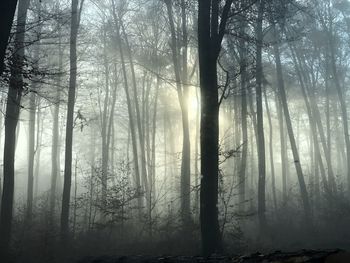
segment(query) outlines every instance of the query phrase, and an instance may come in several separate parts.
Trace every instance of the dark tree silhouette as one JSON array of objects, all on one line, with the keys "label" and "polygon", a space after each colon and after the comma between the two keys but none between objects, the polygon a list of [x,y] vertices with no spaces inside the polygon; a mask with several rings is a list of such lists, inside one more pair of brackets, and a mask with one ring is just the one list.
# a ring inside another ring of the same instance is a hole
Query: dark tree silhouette
[{"label": "dark tree silhouette", "polygon": [[2,198],[0,216],[0,249],[3,254],[7,256],[10,240],[11,240],[12,220],[14,196],[14,181],[15,177],[14,164],[15,160],[16,130],[17,125],[20,112],[23,87],[23,77],[22,72],[24,60],[24,46],[27,12],[30,1],[28,0],[20,0],[18,8],[18,13],[17,28],[15,36],[15,49],[16,51],[12,57],[10,82],[7,101],[5,117],[5,134],[4,157],[4,177]]},{"label": "dark tree silhouette", "polygon": [[13,23],[14,16],[18,0],[2,0],[0,4],[0,57],[0,72],[2,72],[3,71],[4,61],[6,50],[8,44],[8,40],[10,35],[11,28]]},{"label": "dark tree silhouette", "polygon": [[217,63],[231,7],[233,0],[227,0],[222,11],[221,19],[219,19],[220,14],[219,7],[221,1],[217,0],[212,1],[208,0],[199,1],[198,18],[198,46],[200,77],[201,103],[200,146],[201,146],[201,178],[200,201],[200,218],[202,241],[202,253],[206,255],[222,251],[222,244],[218,219],[218,197],[219,147],[218,143],[219,137],[219,99],[217,69]]}]

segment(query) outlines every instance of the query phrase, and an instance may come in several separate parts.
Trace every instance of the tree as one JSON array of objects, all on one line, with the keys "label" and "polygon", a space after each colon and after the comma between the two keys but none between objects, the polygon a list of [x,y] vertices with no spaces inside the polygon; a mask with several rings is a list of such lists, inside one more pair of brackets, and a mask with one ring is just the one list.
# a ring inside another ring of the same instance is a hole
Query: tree
[{"label": "tree", "polygon": [[257,42],[256,45],[256,86],[257,127],[257,136],[258,166],[258,171],[259,175],[258,180],[258,212],[259,218],[260,232],[262,233],[266,231],[265,202],[265,187],[266,173],[265,150],[265,139],[264,135],[263,114],[263,108],[262,104],[263,100],[262,89],[263,74],[262,59],[263,35],[263,29],[262,25],[265,6],[265,0],[260,0],[258,3],[258,13],[256,31]]},{"label": "tree", "polygon": [[74,117],[75,94],[76,92],[77,68],[77,40],[80,17],[84,0],[81,0],[80,4],[80,8],[78,8],[79,4],[79,0],[72,0],[71,11],[71,21],[70,44],[70,71],[69,86],[68,97],[67,120],[66,125],[65,158],[64,176],[63,193],[62,199],[61,222],[61,239],[64,245],[67,243],[69,236],[69,218],[70,196],[71,189],[72,169],[72,153],[73,139]]},{"label": "tree", "polygon": [[246,174],[247,166],[248,144],[248,140],[247,109],[247,75],[247,69],[248,65],[247,56],[248,54],[247,49],[247,45],[243,36],[245,34],[246,26],[247,21],[244,21],[244,18],[241,18],[240,25],[239,53],[240,67],[240,78],[241,100],[241,119],[242,141],[242,150],[240,167],[239,172],[239,210],[243,211],[245,207],[246,189]]},{"label": "tree", "polygon": [[[135,176],[136,188],[139,194],[138,201],[139,210],[141,212],[142,204],[141,194],[142,192],[141,179],[139,166],[138,159],[138,153],[136,133],[137,133],[135,125],[135,112],[133,108],[132,102],[129,89],[129,84],[128,80],[124,53],[123,48],[123,43],[120,30],[121,30],[119,20],[117,16],[114,0],[112,0],[112,11],[113,19],[115,27],[115,42],[117,50],[119,53],[121,61],[123,80],[124,80],[123,85],[127,101],[128,114],[129,118],[129,125],[131,136],[132,145],[132,149],[134,161]],[[139,216],[141,216],[141,214],[139,211]]]},{"label": "tree", "polygon": [[15,12],[18,0],[2,0],[0,4],[0,25],[1,23],[0,30],[0,34],[1,38],[0,45],[0,73],[2,73],[3,72],[4,60],[9,38]]},{"label": "tree", "polygon": [[59,21],[58,28],[59,39],[58,48],[58,66],[59,74],[57,77],[57,85],[55,95],[55,102],[53,114],[52,142],[51,155],[51,178],[50,201],[50,211],[51,219],[53,220],[55,213],[55,209],[57,186],[57,182],[60,172],[60,152],[59,139],[60,141],[59,135],[60,131],[59,130],[59,119],[60,107],[61,89],[62,81],[63,61],[63,56],[62,37],[61,26]]},{"label": "tree", "polygon": [[4,174],[3,189],[0,216],[0,250],[6,258],[8,252],[12,229],[12,220],[14,192],[14,170],[15,156],[16,134],[16,129],[20,112],[23,87],[23,77],[22,73],[25,53],[24,48],[25,32],[27,15],[27,11],[29,6],[30,0],[19,0],[18,13],[17,28],[15,36],[15,52],[12,59],[11,66],[11,74],[7,100],[5,119],[5,134],[4,157]]},{"label": "tree", "polygon": [[[171,41],[172,59],[174,68],[177,93],[179,101],[182,117],[183,138],[182,151],[181,174],[181,214],[184,227],[189,221],[191,216],[190,213],[190,176],[191,172],[190,165],[190,158],[191,154],[189,126],[188,119],[188,96],[189,88],[187,84],[188,73],[187,64],[188,61],[187,56],[188,35],[187,30],[186,5],[184,0],[181,1],[181,10],[182,38],[181,49],[178,45],[176,35],[173,11],[172,2],[171,0],[165,0],[165,2],[167,9],[171,35]],[[179,58],[180,48],[183,52]],[[182,61],[182,67],[180,66]]]},{"label": "tree", "polygon": [[[33,208],[34,184],[34,168],[35,146],[35,124],[37,104],[37,100],[36,95],[38,87],[38,80],[36,77],[31,84],[31,90],[29,101],[29,124],[28,131],[29,129],[28,138],[28,172],[27,195],[27,211],[26,218],[29,223],[32,219]],[[39,64],[40,42],[40,38],[38,43],[37,43],[34,49],[34,64],[33,66],[35,71],[38,72],[39,70]],[[39,2],[36,7],[38,13],[37,18],[39,25],[40,25],[41,13],[41,2]],[[39,27],[37,33],[39,37],[41,33],[41,25]],[[38,173],[36,176],[38,177]]]},{"label": "tree", "polygon": [[339,101],[341,113],[341,117],[343,122],[343,131],[345,140],[347,165],[348,192],[350,193],[350,139],[348,119],[348,114],[346,104],[346,96],[341,85],[339,78],[339,74],[337,65],[334,35],[331,21],[328,31],[329,31],[329,35],[328,42],[329,40],[330,58],[331,70]]},{"label": "tree", "polygon": [[274,53],[276,66],[276,72],[278,84],[278,92],[281,105],[283,109],[286,125],[291,147],[294,160],[294,163],[297,174],[304,211],[306,223],[311,224],[311,209],[307,190],[303,172],[294,134],[293,128],[290,115],[286,93],[285,88],[283,76],[282,65],[281,61],[279,45],[277,41],[279,36],[277,29],[275,24],[272,24],[273,28],[273,33],[275,38],[275,42],[273,46]]},{"label": "tree", "polygon": [[201,176],[200,203],[200,216],[202,247],[202,253],[208,255],[222,250],[222,242],[219,228],[218,213],[218,195],[219,151],[219,99],[217,69],[217,62],[230,13],[233,0],[226,0],[221,15],[221,19],[219,19],[221,1],[217,0],[212,1],[208,0],[199,0],[198,19],[198,47],[200,78],[201,104],[200,144],[201,150]]}]

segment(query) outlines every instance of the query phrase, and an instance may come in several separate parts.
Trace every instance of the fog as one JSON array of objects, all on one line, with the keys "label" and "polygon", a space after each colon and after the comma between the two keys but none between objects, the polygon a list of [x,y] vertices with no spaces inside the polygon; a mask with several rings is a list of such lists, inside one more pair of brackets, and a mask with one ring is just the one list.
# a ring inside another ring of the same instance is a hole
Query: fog
[{"label": "fog", "polygon": [[75,262],[88,256],[117,255],[227,255],[274,251],[294,251],[302,249],[350,249],[350,144],[348,120],[350,13],[350,3],[346,0],[231,1],[151,0],[19,0],[9,36],[1,36],[1,41],[6,42],[0,84],[0,122],[1,172],[0,251],[3,262]]}]

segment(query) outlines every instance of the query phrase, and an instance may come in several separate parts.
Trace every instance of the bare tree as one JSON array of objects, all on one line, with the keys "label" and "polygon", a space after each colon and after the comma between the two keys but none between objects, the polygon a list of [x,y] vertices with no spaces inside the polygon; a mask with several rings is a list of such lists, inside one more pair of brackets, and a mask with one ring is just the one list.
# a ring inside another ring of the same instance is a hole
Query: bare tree
[{"label": "bare tree", "polygon": [[181,111],[182,117],[183,138],[182,151],[181,174],[181,213],[184,226],[189,222],[191,216],[190,213],[190,175],[191,171],[190,166],[190,157],[191,155],[189,126],[188,119],[188,96],[189,88],[187,84],[188,73],[187,72],[187,54],[188,36],[187,29],[186,6],[184,0],[181,1],[181,9],[182,39],[181,48],[183,51],[180,58],[180,47],[178,47],[178,41],[176,37],[176,33],[174,19],[172,1],[170,0],[165,0],[167,9],[171,35],[171,41],[172,59],[174,68],[177,93]]},{"label": "bare tree", "polygon": [[220,1],[216,0],[212,1],[208,0],[199,1],[198,18],[198,46],[200,77],[201,101],[201,135],[200,139],[201,155],[201,176],[200,203],[200,217],[202,241],[202,253],[208,255],[222,250],[222,246],[218,218],[218,197],[219,147],[218,143],[219,135],[219,99],[217,69],[217,62],[229,15],[233,0],[226,0],[221,15],[221,19],[219,19],[220,13]]},{"label": "bare tree", "polygon": [[12,222],[14,191],[14,179],[15,173],[14,169],[15,157],[16,135],[16,129],[21,107],[21,101],[23,89],[23,67],[25,51],[24,43],[27,14],[30,1],[28,0],[20,0],[18,7],[18,12],[17,27],[15,37],[15,54],[13,54],[11,69],[11,75],[8,93],[5,118],[5,134],[4,157],[4,174],[3,189],[0,216],[0,248],[3,255],[5,255],[5,260],[7,255],[11,238],[12,228]]},{"label": "bare tree", "polygon": [[258,3],[258,13],[256,31],[256,36],[257,40],[256,47],[257,50],[256,55],[256,96],[257,118],[257,138],[258,146],[257,144],[258,160],[258,210],[260,230],[261,234],[266,231],[266,220],[265,211],[266,207],[265,200],[266,171],[265,150],[264,123],[263,125],[263,108],[262,104],[263,100],[262,86],[263,76],[262,57],[263,37],[263,18],[265,7],[265,0],[260,0]]},{"label": "bare tree", "polygon": [[81,12],[84,0],[81,0],[79,9],[79,0],[72,0],[71,11],[71,21],[70,44],[70,72],[69,85],[68,98],[67,121],[66,126],[65,159],[64,177],[63,194],[62,200],[61,221],[61,239],[63,244],[67,245],[68,240],[69,236],[69,219],[70,197],[71,188],[72,172],[72,153],[73,139],[74,117],[74,110],[76,89],[77,71],[77,40],[80,17]]}]

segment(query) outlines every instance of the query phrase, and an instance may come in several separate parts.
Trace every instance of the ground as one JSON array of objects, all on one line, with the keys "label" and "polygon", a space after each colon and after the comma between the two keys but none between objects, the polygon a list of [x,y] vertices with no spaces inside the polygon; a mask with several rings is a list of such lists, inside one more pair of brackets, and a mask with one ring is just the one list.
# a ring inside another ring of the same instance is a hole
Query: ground
[{"label": "ground", "polygon": [[324,263],[350,263],[350,252],[335,249],[333,250],[305,250],[294,252],[284,252],[278,251],[268,254],[255,253],[255,254],[240,256],[220,256],[216,255],[209,257],[203,257],[197,256],[193,257],[169,256],[152,257],[144,256],[109,256],[85,258],[77,262],[80,263],[212,263],[216,262],[227,263],[267,263],[271,262],[276,263]]}]

